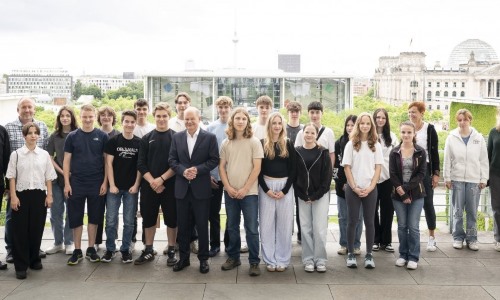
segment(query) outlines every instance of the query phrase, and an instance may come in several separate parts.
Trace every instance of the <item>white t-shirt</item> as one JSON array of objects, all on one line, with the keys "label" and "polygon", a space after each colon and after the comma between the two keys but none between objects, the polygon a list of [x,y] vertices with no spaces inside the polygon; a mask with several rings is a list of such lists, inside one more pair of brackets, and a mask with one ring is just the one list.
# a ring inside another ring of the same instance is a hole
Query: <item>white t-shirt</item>
[{"label": "white t-shirt", "polygon": [[134,128],[133,134],[138,137],[141,138],[145,135],[157,127],[153,124],[146,122],[146,124],[142,126],[138,125]]},{"label": "white t-shirt", "polygon": [[169,128],[175,131],[176,132],[180,132],[186,129],[184,120],[180,120],[176,117],[169,119]]},{"label": "white t-shirt", "polygon": [[352,142],[350,140],[346,145],[342,162],[342,166],[349,165],[351,166],[351,171],[356,185],[360,188],[366,188],[370,185],[371,181],[375,174],[375,165],[378,164],[383,165],[383,160],[382,147],[378,141],[375,145],[376,150],[374,153],[369,147],[367,141],[362,141],[359,151],[354,151]]},{"label": "white t-shirt", "polygon": [[[333,132],[331,128],[325,127],[324,131],[323,132],[318,140],[318,144],[328,149],[330,154],[335,152],[335,137]],[[303,136],[303,130],[300,130],[297,135],[294,147],[303,146],[305,143]]]},{"label": "white t-shirt", "polygon": [[265,125],[261,125],[257,122],[251,124],[253,133],[253,135],[259,139],[260,140],[265,138],[266,134],[266,127]]},{"label": "white t-shirt", "polygon": [[427,137],[428,127],[429,124],[426,122],[425,121],[422,127],[419,131],[416,132],[416,143],[425,150],[427,154],[426,161],[428,164],[429,162],[429,153],[427,147],[428,135]]}]

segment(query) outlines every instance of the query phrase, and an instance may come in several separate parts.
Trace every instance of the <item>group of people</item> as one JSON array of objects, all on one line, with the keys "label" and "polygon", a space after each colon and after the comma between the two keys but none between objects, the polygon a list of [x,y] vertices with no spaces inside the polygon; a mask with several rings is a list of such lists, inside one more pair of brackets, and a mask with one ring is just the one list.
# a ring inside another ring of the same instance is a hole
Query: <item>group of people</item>
[{"label": "group of people", "polygon": [[[22,98],[18,104],[18,118],[0,129],[2,169],[10,184],[0,187],[8,192],[5,238],[8,263],[14,263],[17,278],[26,279],[28,268],[40,271],[45,253],[40,249],[47,209],[51,209],[51,222],[55,244],[45,252],[51,254],[63,251],[69,255],[68,265],[77,265],[84,257],[81,244],[85,212],[88,220],[88,245],[84,256],[91,262],[110,262],[119,250],[122,263],[142,264],[153,261],[158,252],[153,247],[159,212],[167,229],[168,245],[164,251],[168,264],[176,273],[189,266],[192,241],[198,240],[197,256],[201,273],[209,273],[208,259],[220,253],[220,212],[223,195],[227,219],[224,241],[227,259],[220,268],[226,271],[241,265],[240,254],[242,247],[240,225],[242,215],[249,254],[249,276],[260,276],[260,256],[269,272],[283,272],[289,267],[292,250],[294,203],[297,223],[297,242],[302,246],[302,261],[306,272],[327,272],[326,244],[331,182],[335,180],[340,230],[338,255],[346,255],[346,267],[356,268],[361,244],[360,239],[364,222],[366,241],[364,268],[375,268],[373,251],[395,251],[392,245],[392,221],[396,211],[400,252],[395,266],[417,269],[420,253],[419,220],[423,208],[429,233],[427,251],[436,251],[436,216],[433,203],[433,190],[438,184],[441,175],[438,148],[438,137],[433,125],[424,121],[425,105],[421,102],[411,102],[408,109],[409,120],[398,125],[401,142],[391,130],[388,113],[382,107],[371,114],[348,115],[342,136],[336,141],[332,129],[322,125],[323,104],[315,100],[307,105],[309,123],[300,125],[301,104],[294,101],[287,103],[288,120],[278,112],[272,112],[273,102],[267,95],[256,99],[258,118],[252,125],[246,108],[234,108],[232,99],[223,95],[214,102],[219,118],[206,127],[202,124],[200,111],[191,105],[191,97],[185,92],[175,96],[177,116],[172,118],[172,108],[166,103],[157,103],[151,111],[156,124],[148,123],[149,103],[139,98],[134,104],[134,110],[124,110],[121,115],[122,133],[112,128],[118,120],[115,110],[108,107],[95,108],[91,105],[83,105],[80,110],[81,128],[71,107],[63,106],[57,115],[54,133],[49,136],[46,124],[34,119],[35,103],[32,98]],[[484,138],[471,126],[472,116],[468,110],[462,109],[455,115],[459,127],[451,132],[446,141],[443,170],[446,187],[452,190],[453,222],[453,248],[462,249],[464,241],[470,250],[478,251],[476,220],[480,191],[490,182],[495,222],[495,249],[500,252],[500,189],[500,119],[490,133],[487,147]],[[138,209],[141,214],[144,250],[133,260],[132,253],[136,240]],[[122,247],[117,249],[120,205],[123,213]],[[100,257],[95,246],[101,244],[104,229],[106,233],[106,249]],[[465,231],[463,221],[464,210],[467,220]],[[0,269],[7,269],[6,264],[0,262]],[[96,118],[100,128],[94,128]]]}]

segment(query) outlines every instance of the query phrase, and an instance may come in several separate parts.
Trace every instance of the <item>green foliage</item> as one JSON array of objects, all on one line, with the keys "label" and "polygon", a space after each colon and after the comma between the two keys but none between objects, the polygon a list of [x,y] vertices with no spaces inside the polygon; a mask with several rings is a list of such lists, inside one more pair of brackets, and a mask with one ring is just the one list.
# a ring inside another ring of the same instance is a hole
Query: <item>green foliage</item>
[{"label": "green foliage", "polygon": [[36,106],[35,109],[35,119],[41,121],[43,121],[47,126],[49,133],[53,132],[55,124],[56,116],[56,115],[53,111],[49,110],[45,110],[44,108],[40,106]]},{"label": "green foliage", "polygon": [[75,84],[74,86],[73,93],[73,99],[76,101],[82,95],[82,91],[83,87],[82,82],[78,79]]},{"label": "green foliage", "polygon": [[144,97],[144,86],[143,82],[132,82],[123,87],[122,87],[117,90],[111,90],[106,93],[106,97],[110,98],[111,99],[126,98],[135,99]]},{"label": "green foliage", "polygon": [[[102,98],[102,93],[100,88],[96,85],[89,85],[91,86],[83,87],[82,87],[81,91],[81,95],[90,95],[94,96],[95,99],[99,99]],[[76,97],[75,99],[77,99]]]},{"label": "green foliage", "polygon": [[[485,231],[486,229],[485,218],[485,214],[482,212],[478,211],[477,214],[477,221],[476,226],[477,224],[477,230],[480,231]],[[465,218],[465,213],[464,215],[464,220]]]},{"label": "green foliage", "polygon": [[486,137],[488,135],[492,127],[494,127],[496,123],[496,106],[477,104],[473,104],[456,102],[452,102],[450,106],[450,130],[458,127],[455,119],[455,115],[458,110],[463,108],[468,109],[471,113],[473,117],[472,126]]}]

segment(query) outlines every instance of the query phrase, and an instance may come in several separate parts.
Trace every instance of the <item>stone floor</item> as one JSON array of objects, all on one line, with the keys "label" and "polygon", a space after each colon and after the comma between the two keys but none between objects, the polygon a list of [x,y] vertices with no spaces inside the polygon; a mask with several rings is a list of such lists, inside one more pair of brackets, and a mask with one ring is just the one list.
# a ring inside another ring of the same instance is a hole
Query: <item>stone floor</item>
[{"label": "stone floor", "polygon": [[[467,249],[458,250],[452,249],[452,239],[445,224],[441,224],[437,234],[438,250],[431,253],[425,251],[425,243],[421,244],[421,259],[417,270],[412,271],[394,266],[396,254],[383,251],[373,253],[377,267],[371,271],[363,268],[349,269],[345,266],[344,257],[336,254],[338,247],[338,225],[331,224],[327,241],[328,269],[326,273],[306,273],[301,263],[301,247],[293,241],[292,264],[284,273],[270,273],[265,270],[265,265],[261,264],[262,275],[258,277],[248,277],[247,255],[242,256],[242,266],[235,270],[221,272],[220,266],[226,259],[224,251],[210,260],[210,273],[200,275],[196,256],[191,257],[191,266],[176,274],[166,264],[166,257],[160,254],[153,263],[138,266],[121,263],[119,257],[110,263],[94,263],[84,260],[77,266],[66,266],[67,255],[61,254],[50,255],[43,261],[44,269],[40,271],[28,271],[28,279],[16,280],[12,264],[7,271],[0,271],[0,299],[154,299],[268,299],[277,298],[288,299],[413,299],[500,299],[500,253],[493,250],[492,232],[480,232],[480,251],[474,252]],[[164,229],[159,229],[155,246],[160,252],[166,244],[166,235]],[[5,261],[4,228],[0,227],[0,260]],[[46,227],[42,248],[48,248],[52,242],[52,233]],[[393,230],[394,245],[397,250],[397,232]],[[427,242],[426,232],[422,230],[422,242]],[[139,255],[139,245],[134,253],[134,258]],[[362,258],[358,258],[358,264],[362,264]]]}]

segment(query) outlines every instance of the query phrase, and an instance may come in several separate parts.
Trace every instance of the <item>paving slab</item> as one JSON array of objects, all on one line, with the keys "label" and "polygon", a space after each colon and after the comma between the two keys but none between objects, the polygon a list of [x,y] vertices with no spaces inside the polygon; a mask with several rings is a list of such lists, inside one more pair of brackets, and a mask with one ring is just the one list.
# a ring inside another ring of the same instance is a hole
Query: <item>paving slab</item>
[{"label": "paving slab", "polygon": [[458,287],[454,286],[429,286],[407,285],[366,285],[360,286],[356,285],[352,286],[346,285],[342,286],[334,285],[330,285],[331,292],[335,300],[352,299],[362,300],[365,299],[369,300],[378,299],[391,299],[398,300],[403,299],[407,300],[428,299],[457,299],[457,294],[459,299],[494,299],[487,291],[477,286]]},{"label": "paving slab", "polygon": [[500,276],[500,267],[485,267],[463,266],[449,266],[445,267],[439,266],[422,266],[410,273],[418,284],[423,285],[455,285],[459,286],[466,285],[470,286],[475,285],[479,286],[482,285],[498,285]]},{"label": "paving slab", "polygon": [[205,284],[172,284],[150,283],[146,283],[137,299],[172,299],[193,300],[204,299],[204,295],[206,286]]},{"label": "paving slab", "polygon": [[295,272],[297,283],[302,284],[346,284],[353,285],[376,284],[394,284],[398,285],[407,284],[416,284],[416,282],[406,269],[395,267],[397,266],[382,266],[369,270],[360,265],[360,260],[358,260],[358,268],[354,269],[347,268],[345,265],[339,268],[333,268],[331,264],[327,264],[327,273],[308,273],[303,270],[303,267],[299,268],[294,266],[297,271]]},{"label": "paving slab", "polygon": [[[71,298],[72,300],[105,299],[113,299],[128,300],[137,299],[144,285],[143,283],[110,283],[104,284],[95,282],[67,281],[30,281],[26,280],[5,298],[6,300],[23,299],[21,300],[32,299],[49,299],[54,300]],[[68,294],[71,290],[71,295]]]},{"label": "paving slab", "polygon": [[0,299],[4,299],[5,297],[11,293],[22,284],[22,282],[18,280],[14,281],[0,281]]},{"label": "paving slab", "polygon": [[489,293],[489,295],[495,299],[500,299],[500,286],[482,286],[482,287],[485,291]]},{"label": "paving slab", "polygon": [[308,299],[333,299],[331,292],[327,285],[301,284],[246,284],[231,285],[223,284],[207,284],[203,300],[225,300],[223,299],[234,300],[277,299],[298,300]]}]

